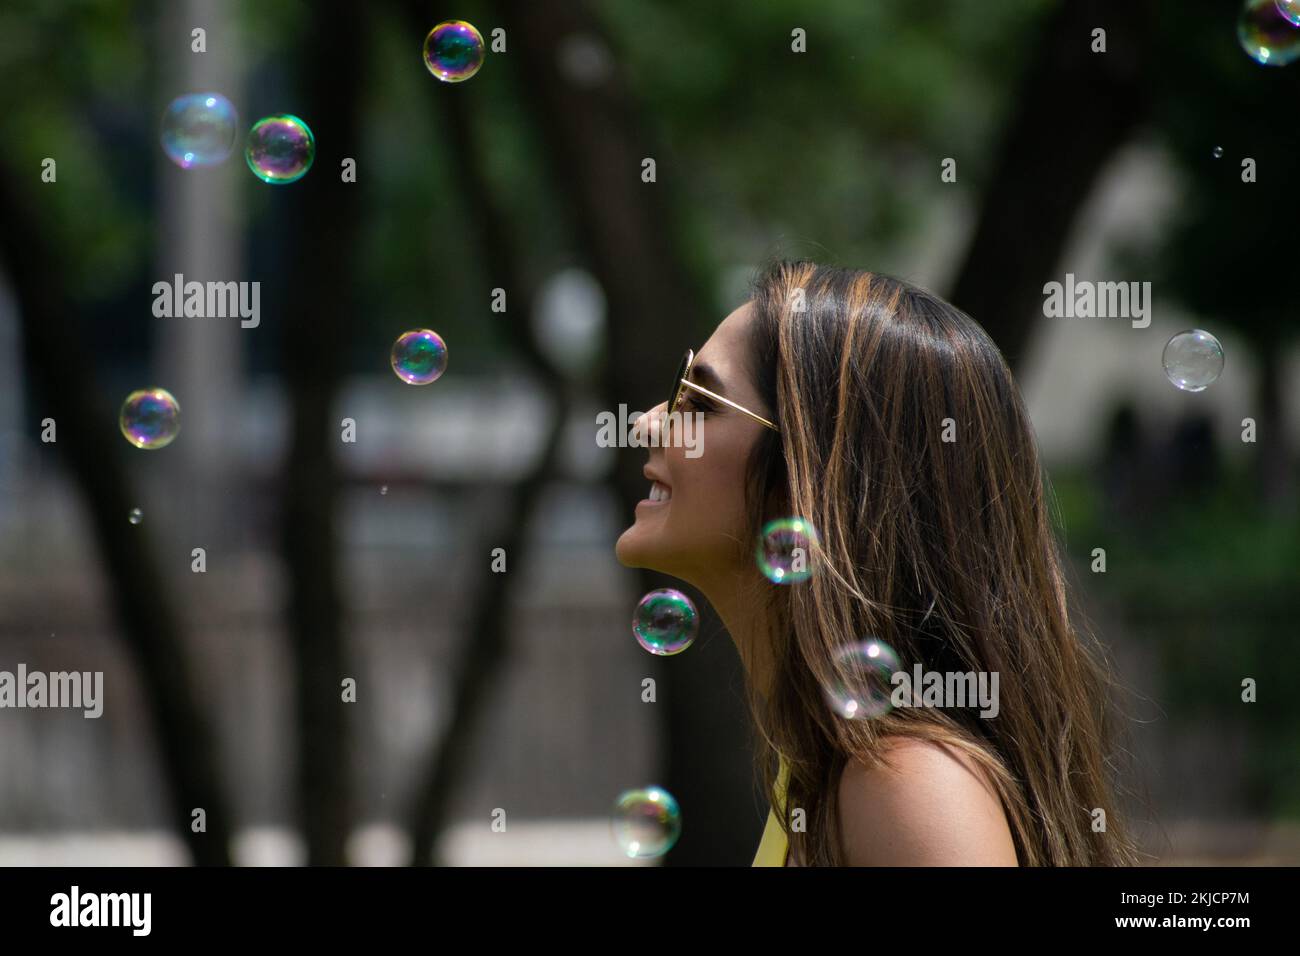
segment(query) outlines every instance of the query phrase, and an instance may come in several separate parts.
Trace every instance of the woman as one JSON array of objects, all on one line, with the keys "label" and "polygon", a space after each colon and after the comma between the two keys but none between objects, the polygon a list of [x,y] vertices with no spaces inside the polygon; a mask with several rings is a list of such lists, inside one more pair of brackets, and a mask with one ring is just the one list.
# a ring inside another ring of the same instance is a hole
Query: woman
[{"label": "woman", "polygon": [[[1108,779],[1107,674],[1072,628],[1031,425],[1008,367],[987,334],[970,318],[933,295],[887,276],[781,260],[758,276],[751,300],[727,317],[674,383],[674,397],[637,424],[655,434],[669,411],[703,414],[702,453],[689,456],[665,433],[644,469],[653,489],[616,545],[621,563],[665,572],[697,586],[718,611],[743,659],[764,787],[773,804],[756,865],[1112,865],[1134,862],[1134,849],[1120,827]],[[882,690],[895,703],[848,715],[827,704],[862,675],[847,648],[870,641],[893,651],[901,670],[997,676],[997,707],[926,705],[918,688],[899,700],[888,677]],[[792,516],[810,522],[806,579],[775,583],[759,570],[754,551],[767,521]]]}]

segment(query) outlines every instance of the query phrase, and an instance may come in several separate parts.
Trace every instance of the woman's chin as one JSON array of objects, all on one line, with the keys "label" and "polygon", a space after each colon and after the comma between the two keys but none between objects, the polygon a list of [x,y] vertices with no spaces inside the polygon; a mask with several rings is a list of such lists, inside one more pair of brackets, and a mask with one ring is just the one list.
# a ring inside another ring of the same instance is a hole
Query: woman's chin
[{"label": "woman's chin", "polygon": [[615,555],[620,564],[629,568],[647,568],[652,569],[644,542],[640,541],[641,533],[634,524],[626,530],[618,539],[615,546]]},{"label": "woman's chin", "polygon": [[665,552],[658,528],[649,528],[644,521],[638,521],[624,531],[617,540],[615,547],[616,558],[624,567],[643,569],[676,576],[676,569],[679,562],[672,560],[672,555]]}]

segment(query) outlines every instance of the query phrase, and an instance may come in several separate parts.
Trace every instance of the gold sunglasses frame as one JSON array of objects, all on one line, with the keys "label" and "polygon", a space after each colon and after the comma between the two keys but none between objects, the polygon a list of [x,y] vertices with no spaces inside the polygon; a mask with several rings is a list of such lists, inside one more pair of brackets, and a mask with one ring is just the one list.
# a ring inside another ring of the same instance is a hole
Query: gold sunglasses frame
[{"label": "gold sunglasses frame", "polygon": [[694,351],[688,348],[676,378],[668,406],[668,414],[674,413],[680,403],[684,388],[689,388],[744,414],[767,428],[780,433],[779,427],[769,420],[714,392],[688,380],[689,373],[695,359]]}]

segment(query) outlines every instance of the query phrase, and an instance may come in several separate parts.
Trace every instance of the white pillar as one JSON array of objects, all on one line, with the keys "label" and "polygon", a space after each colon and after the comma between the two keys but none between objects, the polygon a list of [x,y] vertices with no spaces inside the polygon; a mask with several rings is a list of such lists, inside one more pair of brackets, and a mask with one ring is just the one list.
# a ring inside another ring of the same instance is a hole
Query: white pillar
[{"label": "white pillar", "polygon": [[[178,272],[188,281],[244,281],[241,242],[241,198],[251,178],[241,154],[249,119],[243,106],[238,12],[219,0],[183,0],[162,5],[156,41],[161,80],[156,111],[158,118],[172,98],[186,93],[216,91],[228,97],[239,113],[235,145],[228,160],[217,166],[180,170],[165,156],[154,132],[153,152],[159,171],[157,263],[153,280],[171,282]],[[155,363],[151,383],[173,392],[181,407],[181,434],[173,445],[157,454],[165,456],[166,468],[151,469],[145,487],[155,508],[192,531],[196,546],[215,542],[229,530],[233,516],[221,511],[233,501],[230,481],[238,477],[237,428],[244,395],[242,368],[242,336],[266,334],[265,327],[242,329],[238,317],[152,317],[152,301],[143,304],[155,325]],[[206,53],[192,51],[192,30],[205,29]],[[166,488],[151,479],[165,473]]]}]

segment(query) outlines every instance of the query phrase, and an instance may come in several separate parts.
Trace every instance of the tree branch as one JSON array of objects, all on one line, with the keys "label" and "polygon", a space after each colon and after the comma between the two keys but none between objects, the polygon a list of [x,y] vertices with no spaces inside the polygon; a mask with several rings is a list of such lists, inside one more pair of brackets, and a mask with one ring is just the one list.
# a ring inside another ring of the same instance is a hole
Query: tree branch
[{"label": "tree branch", "polygon": [[[37,182],[36,171],[22,177],[5,165],[0,171],[0,251],[18,300],[27,372],[58,428],[58,447],[82,495],[115,606],[122,638],[140,678],[168,785],[171,818],[197,865],[229,865],[229,808],[221,786],[214,733],[202,714],[178,619],[165,579],[147,543],[147,528],[131,526],[125,518],[136,499],[130,490],[110,412],[94,381],[94,368],[85,351],[67,345],[80,340],[65,293],[66,279],[41,230],[41,217],[17,185],[20,181]],[[194,833],[191,827],[193,809],[206,810],[206,832]]]},{"label": "tree branch", "polygon": [[[1061,4],[1043,27],[1036,57],[1013,96],[1017,108],[1003,135],[993,176],[984,193],[982,211],[950,299],[984,326],[1014,369],[1020,364],[1036,318],[1042,314],[1042,288],[1056,269],[1076,216],[1106,162],[1128,140],[1147,108],[1140,57],[1150,35],[1150,11],[1146,0],[1111,5],[1098,0],[1073,0]],[[1099,26],[1107,29],[1107,53],[1091,53],[1091,30]]]},{"label": "tree branch", "polygon": [[282,355],[290,410],[290,446],[283,473],[281,547],[288,578],[286,629],[290,637],[297,683],[298,771],[298,807],[310,865],[343,865],[352,816],[352,793],[346,713],[340,682],[351,674],[345,645],[334,520],[338,504],[338,478],[334,454],[339,439],[338,424],[332,418],[352,316],[350,290],[360,205],[356,185],[341,182],[338,167],[329,166],[360,143],[367,22],[362,5],[339,0],[306,18],[308,34],[303,38],[307,81],[305,113],[319,142],[318,168],[276,200],[295,204],[293,258],[288,273],[292,290],[284,316]]}]

